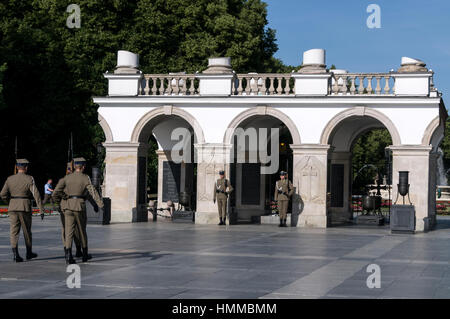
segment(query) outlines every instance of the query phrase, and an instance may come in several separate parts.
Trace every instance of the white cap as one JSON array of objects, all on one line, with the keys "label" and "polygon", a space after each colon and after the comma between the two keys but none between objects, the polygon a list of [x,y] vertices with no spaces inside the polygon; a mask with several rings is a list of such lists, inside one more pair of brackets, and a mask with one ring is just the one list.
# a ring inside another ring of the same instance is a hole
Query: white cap
[{"label": "white cap", "polygon": [[119,50],[117,56],[117,66],[118,68],[122,67],[131,68],[138,68],[139,66],[139,55],[128,51],[123,50]]},{"label": "white cap", "polygon": [[325,65],[325,50],[323,49],[312,49],[305,51],[303,54],[303,65]]}]

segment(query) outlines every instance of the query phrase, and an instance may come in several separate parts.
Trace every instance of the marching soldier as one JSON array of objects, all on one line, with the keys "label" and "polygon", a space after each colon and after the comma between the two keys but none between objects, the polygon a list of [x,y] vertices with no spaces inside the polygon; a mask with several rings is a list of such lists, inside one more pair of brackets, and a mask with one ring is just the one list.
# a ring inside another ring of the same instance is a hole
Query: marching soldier
[{"label": "marching soldier", "polygon": [[274,199],[277,201],[280,220],[280,224],[279,227],[287,227],[286,223],[287,213],[289,202],[289,200],[292,195],[294,191],[292,183],[286,178],[287,173],[281,170],[280,175],[280,179],[276,182]]},{"label": "marching soldier", "polygon": [[83,158],[75,158],[74,161],[75,172],[64,177],[58,184],[54,191],[55,202],[61,202],[61,206],[64,210],[65,224],[65,257],[67,265],[76,263],[72,255],[72,245],[75,229],[79,231],[82,247],[82,261],[85,262],[89,260],[88,247],[88,242],[86,229],[87,219],[85,201],[88,192],[100,208],[103,208],[103,202],[99,195],[92,184],[89,176],[83,173],[85,168],[86,160]]},{"label": "marching soldier", "polygon": [[214,186],[213,195],[213,199],[214,203],[217,201],[218,210],[220,221],[219,225],[226,225],[227,203],[228,196],[233,190],[233,188],[229,181],[225,177],[225,173],[222,169],[219,173],[220,178],[215,182]]},{"label": "marching soldier", "polygon": [[[61,222],[62,228],[62,240],[65,254],[66,253],[65,234],[65,223],[64,210],[68,207],[65,207],[66,201],[63,201],[56,203],[57,204],[60,215]],[[76,248],[76,252],[75,257],[82,257],[82,253],[81,246],[80,236],[78,228],[75,228],[74,233],[74,240]],[[67,163],[66,172],[66,176],[72,173],[73,171],[72,162],[68,162],[70,163]],[[57,186],[58,185],[63,182],[64,178],[61,178],[58,182]],[[88,253],[88,259],[91,259],[91,257]]]},{"label": "marching soldier", "polygon": [[17,174],[8,177],[0,194],[1,198],[6,202],[9,202],[8,213],[10,220],[10,238],[13,254],[13,261],[22,263],[23,259],[19,254],[18,249],[18,243],[20,230],[22,227],[26,246],[26,259],[29,260],[38,256],[32,252],[32,234],[31,230],[32,222],[32,217],[31,196],[34,197],[42,217],[44,212],[39,192],[35,184],[33,177],[27,174],[27,171],[29,162],[25,159],[17,159],[16,164]]}]

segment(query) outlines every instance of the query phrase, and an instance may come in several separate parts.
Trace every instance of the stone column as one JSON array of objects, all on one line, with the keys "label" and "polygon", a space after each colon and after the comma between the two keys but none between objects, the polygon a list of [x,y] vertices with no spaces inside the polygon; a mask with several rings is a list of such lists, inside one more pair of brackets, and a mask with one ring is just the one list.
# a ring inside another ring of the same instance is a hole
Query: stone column
[{"label": "stone column", "polygon": [[331,204],[329,208],[331,216],[331,223],[340,223],[345,222],[352,218],[350,206],[351,206],[351,191],[350,193],[351,185],[351,160],[352,152],[330,152],[330,170],[329,174],[331,174],[330,181],[333,180],[333,164],[338,164],[343,165],[343,182],[341,186],[342,188],[342,206],[338,207],[333,207]]},{"label": "stone column", "polygon": [[224,169],[226,178],[230,180],[230,153],[232,145],[230,144],[218,144],[195,144],[197,167],[197,210],[195,220],[196,223],[201,224],[217,224],[218,220],[218,216],[217,203],[213,204],[213,189],[215,181],[219,178],[218,172]]},{"label": "stone column", "polygon": [[440,155],[440,154],[436,152],[430,153],[429,176],[429,207],[430,229],[434,228],[436,224],[436,199],[437,177],[437,161]]},{"label": "stone column", "polygon": [[302,144],[300,145],[290,145],[293,152],[293,183],[296,190],[293,197],[292,210],[293,225],[298,218],[297,227],[313,227],[326,228],[329,223],[329,218],[327,210],[327,165],[329,145],[313,144]]},{"label": "stone column", "polygon": [[[392,193],[393,202],[395,201],[398,191],[397,185],[399,181],[399,171],[409,171],[409,185],[410,183],[409,195],[412,203],[415,207],[416,217],[416,231],[428,231],[432,222],[434,209],[430,207],[434,196],[430,196],[430,188],[436,189],[430,182],[430,174],[435,174],[435,171],[430,171],[430,156],[431,146],[413,145],[402,145],[400,146],[392,146],[388,147],[392,150],[393,162],[393,166],[392,170],[393,174]],[[396,204],[404,203],[400,195]],[[407,198],[405,198],[405,204],[407,204]]]},{"label": "stone column", "polygon": [[[111,222],[126,222],[139,221],[139,217],[145,208],[139,199],[138,187],[139,177],[139,161],[141,161],[141,167],[147,155],[147,144],[137,143],[115,142],[117,143],[103,143],[106,150],[105,165],[105,192],[104,196],[111,198]],[[146,191],[146,186],[143,190]],[[144,186],[146,184],[144,179]]]}]

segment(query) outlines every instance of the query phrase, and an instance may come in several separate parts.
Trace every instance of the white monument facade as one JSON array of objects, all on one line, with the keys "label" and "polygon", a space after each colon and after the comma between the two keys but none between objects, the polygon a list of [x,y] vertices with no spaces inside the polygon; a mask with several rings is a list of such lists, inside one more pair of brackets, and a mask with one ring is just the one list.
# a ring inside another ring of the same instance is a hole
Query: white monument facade
[{"label": "white monument facade", "polygon": [[[435,197],[437,149],[443,137],[447,113],[440,93],[433,85],[433,72],[420,60],[403,57],[398,70],[384,73],[351,73],[346,70],[330,70],[326,68],[325,50],[314,49],[304,52],[302,69],[288,74],[237,74],[232,70],[230,58],[211,58],[207,69],[200,73],[142,74],[137,54],[119,50],[117,67],[114,72],[105,74],[109,84],[108,96],[94,98],[94,102],[99,105],[99,122],[105,133],[106,163],[104,186],[105,196],[111,198],[111,222],[137,222],[146,211],[146,165],[149,139],[153,135],[159,145],[158,206],[163,208],[171,192],[164,183],[168,171],[176,182],[176,192],[189,191],[194,197],[197,223],[218,223],[217,207],[213,202],[213,185],[219,170],[224,170],[235,185],[233,206],[244,219],[262,215],[270,203],[275,175],[262,175],[259,171],[260,163],[235,163],[233,151],[236,142],[234,135],[237,129],[255,128],[258,132],[262,129],[280,128],[280,150],[289,149],[279,155],[280,169],[287,170],[295,188],[292,204],[292,223],[299,227],[327,227],[332,221],[349,219],[351,199],[351,148],[354,141],[362,134],[373,128],[387,128],[393,142],[389,148],[392,153],[393,199],[397,195],[398,171],[410,171],[410,198],[416,209],[416,231],[426,231],[435,225]],[[180,141],[171,132],[182,127],[193,135],[190,144],[193,162],[184,161],[176,167],[172,165],[171,150]],[[262,147],[258,144],[255,151]]]}]

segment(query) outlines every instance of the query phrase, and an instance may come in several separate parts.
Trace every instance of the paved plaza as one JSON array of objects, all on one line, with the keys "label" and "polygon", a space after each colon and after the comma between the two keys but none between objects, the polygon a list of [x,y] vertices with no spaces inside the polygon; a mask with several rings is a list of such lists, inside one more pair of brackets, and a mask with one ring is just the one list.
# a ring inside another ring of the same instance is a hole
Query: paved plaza
[{"label": "paved plaza", "polygon": [[[0,298],[256,298],[450,298],[450,219],[440,218],[436,231],[411,235],[393,234],[386,228],[335,227],[326,229],[287,228],[281,229],[273,225],[241,225],[221,227],[217,226],[162,222],[135,223],[88,226],[89,244],[93,260],[81,265],[81,288],[69,289],[66,284],[67,273],[61,244],[59,216],[51,216],[42,221],[38,218],[33,218],[33,235],[34,249],[39,255],[38,259],[18,264],[13,263],[9,242],[9,219],[0,218]],[[366,267],[371,264],[378,264],[381,270],[381,288],[368,289],[366,282],[369,274]],[[26,252],[21,234],[20,249],[23,258]]]}]

